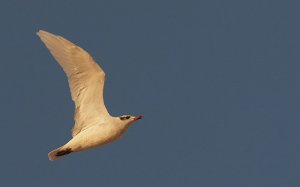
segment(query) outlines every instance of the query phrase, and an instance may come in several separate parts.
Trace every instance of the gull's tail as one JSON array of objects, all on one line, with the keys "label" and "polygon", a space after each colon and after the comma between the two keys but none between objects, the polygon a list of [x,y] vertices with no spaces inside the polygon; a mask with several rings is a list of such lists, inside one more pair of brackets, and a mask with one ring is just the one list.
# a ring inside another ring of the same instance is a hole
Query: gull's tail
[{"label": "gull's tail", "polygon": [[49,160],[53,161],[58,159],[63,156],[71,153],[72,152],[73,152],[71,148],[64,148],[63,146],[59,148],[52,151],[48,153],[48,156]]}]

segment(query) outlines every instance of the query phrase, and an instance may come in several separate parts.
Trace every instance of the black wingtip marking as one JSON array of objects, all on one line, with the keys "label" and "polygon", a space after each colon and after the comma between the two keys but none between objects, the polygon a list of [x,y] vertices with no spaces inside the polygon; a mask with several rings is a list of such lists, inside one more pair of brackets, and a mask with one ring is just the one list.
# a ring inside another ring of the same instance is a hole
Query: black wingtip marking
[{"label": "black wingtip marking", "polygon": [[71,148],[67,148],[67,149],[59,151],[56,153],[56,156],[61,156],[69,154],[72,152],[73,152]]}]

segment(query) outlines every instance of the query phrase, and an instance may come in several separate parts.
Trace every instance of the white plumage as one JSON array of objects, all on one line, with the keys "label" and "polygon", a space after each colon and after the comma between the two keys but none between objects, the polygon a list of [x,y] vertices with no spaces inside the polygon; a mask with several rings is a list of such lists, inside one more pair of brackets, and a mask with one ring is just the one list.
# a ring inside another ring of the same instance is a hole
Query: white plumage
[{"label": "white plumage", "polygon": [[48,155],[50,160],[56,160],[62,156],[74,152],[76,152],[100,146],[113,141],[122,135],[126,130],[134,121],[142,118],[142,116],[133,116],[125,115],[118,117],[111,117],[104,104],[103,93],[105,78],[105,74],[102,69],[85,50],[62,37],[50,33],[45,31],[40,31],[36,33],[41,39],[67,75],[72,98],[75,104],[75,124],[72,133],[73,138],[67,143],[58,149],[51,151]]}]

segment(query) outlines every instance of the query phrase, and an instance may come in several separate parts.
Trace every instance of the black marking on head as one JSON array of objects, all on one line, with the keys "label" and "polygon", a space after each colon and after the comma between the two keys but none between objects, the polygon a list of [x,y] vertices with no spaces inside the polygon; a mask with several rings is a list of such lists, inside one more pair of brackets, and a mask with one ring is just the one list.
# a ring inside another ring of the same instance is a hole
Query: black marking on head
[{"label": "black marking on head", "polygon": [[57,152],[55,156],[61,156],[69,154],[74,151],[71,150],[71,148],[66,148],[68,149],[62,150]]},{"label": "black marking on head", "polygon": [[128,115],[124,116],[120,116],[120,118],[119,116],[120,120],[125,120],[130,118],[130,116]]}]

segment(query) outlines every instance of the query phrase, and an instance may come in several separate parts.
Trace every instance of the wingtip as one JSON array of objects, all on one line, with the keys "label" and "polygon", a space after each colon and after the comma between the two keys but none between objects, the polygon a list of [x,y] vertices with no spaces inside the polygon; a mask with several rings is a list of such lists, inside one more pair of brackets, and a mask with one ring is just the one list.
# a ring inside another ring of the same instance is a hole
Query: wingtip
[{"label": "wingtip", "polygon": [[43,33],[45,33],[45,31],[41,30],[39,30],[35,33],[39,36]]},{"label": "wingtip", "polygon": [[53,36],[55,35],[48,32],[43,30],[40,30],[35,33],[40,37],[45,36],[52,36],[53,35]]}]

